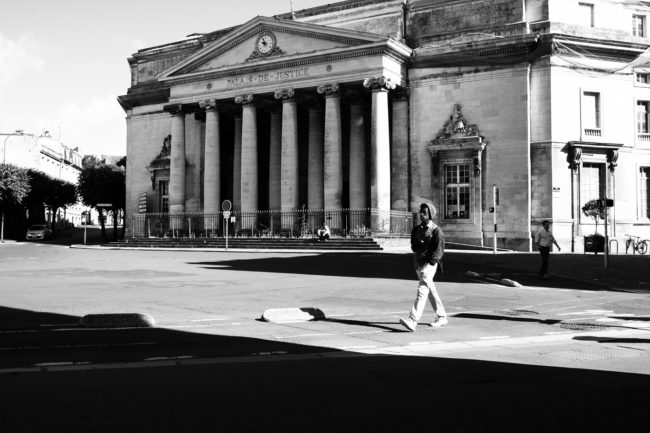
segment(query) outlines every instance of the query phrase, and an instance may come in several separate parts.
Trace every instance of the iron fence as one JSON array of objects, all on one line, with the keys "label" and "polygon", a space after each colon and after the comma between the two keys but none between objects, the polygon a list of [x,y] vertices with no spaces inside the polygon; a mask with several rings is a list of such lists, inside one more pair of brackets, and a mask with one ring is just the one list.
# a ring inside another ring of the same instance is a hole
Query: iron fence
[{"label": "iron fence", "polygon": [[227,220],[223,212],[211,213],[197,212],[171,213],[140,213],[132,216],[131,232],[133,237],[167,237],[172,238],[193,237],[224,237],[227,231],[229,237],[315,237],[319,228],[324,224],[328,225],[333,237],[403,236],[410,234],[416,215],[410,212],[393,210],[389,211],[382,211],[375,209],[295,209],[291,210],[262,210],[249,212],[231,211]]}]

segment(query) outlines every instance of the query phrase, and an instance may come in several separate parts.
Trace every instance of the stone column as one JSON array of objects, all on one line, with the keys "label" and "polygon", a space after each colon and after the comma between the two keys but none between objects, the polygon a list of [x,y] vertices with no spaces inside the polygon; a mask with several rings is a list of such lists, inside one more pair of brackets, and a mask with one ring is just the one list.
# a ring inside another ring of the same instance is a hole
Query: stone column
[{"label": "stone column", "polygon": [[298,184],[298,140],[297,107],[294,97],[295,93],[293,89],[284,89],[275,92],[275,98],[282,101],[282,127],[281,160],[281,188],[280,186],[281,208],[283,211],[294,210],[299,207]]},{"label": "stone column", "polygon": [[405,211],[409,210],[408,184],[409,178],[409,131],[408,124],[409,118],[408,97],[406,89],[401,88],[393,95],[392,116],[392,138],[391,157],[390,161],[391,165],[391,189],[390,193],[392,209],[397,210]]},{"label": "stone column", "polygon": [[324,159],[323,161],[324,150],[323,110],[321,105],[316,101],[309,109],[309,127],[308,150],[308,183],[307,187],[308,203],[309,210],[324,209]]},{"label": "stone column", "polygon": [[391,208],[390,193],[390,144],[388,98],[388,90],[395,89],[395,84],[385,77],[375,77],[364,80],[364,87],[372,89],[371,144],[371,195],[370,199],[371,211],[371,231],[376,232],[388,232],[390,228],[390,212]]},{"label": "stone column", "polygon": [[[257,141],[257,109],[255,104],[253,94],[235,98],[235,102],[243,105],[242,122],[241,157],[241,212],[256,212],[258,209],[258,164]],[[257,219],[256,214],[250,214],[246,219],[242,218],[241,225],[241,229],[257,231]]]},{"label": "stone column", "polygon": [[242,119],[241,115],[236,115],[235,118],[234,139],[233,164],[233,209],[236,211],[241,211],[241,159],[242,137]]},{"label": "stone column", "polygon": [[350,104],[350,162],[349,184],[350,206],[351,209],[362,209],[368,207],[366,168],[365,131],[362,102],[359,100]]},{"label": "stone column", "polygon": [[[170,165],[169,198],[170,202],[169,209],[170,214],[183,213],[185,210],[185,175],[186,169],[185,146],[185,113],[180,105],[174,107],[170,110],[172,115]],[[173,228],[181,228],[175,226]]]},{"label": "stone column", "polygon": [[279,210],[281,207],[280,187],[281,183],[281,155],[282,133],[282,114],[277,110],[271,111],[270,138],[269,167],[269,208],[272,210]]},{"label": "stone column", "polygon": [[208,100],[200,103],[201,108],[205,109],[206,115],[205,140],[204,151],[204,216],[204,230],[211,234],[219,230],[220,225],[221,183],[220,129],[219,116],[218,108],[215,100]]},{"label": "stone column", "polygon": [[342,205],[342,187],[343,183],[342,174],[342,151],[341,118],[339,86],[335,83],[319,86],[317,90],[319,94],[325,95],[325,119],[324,142],[324,205],[326,209],[340,209]]}]

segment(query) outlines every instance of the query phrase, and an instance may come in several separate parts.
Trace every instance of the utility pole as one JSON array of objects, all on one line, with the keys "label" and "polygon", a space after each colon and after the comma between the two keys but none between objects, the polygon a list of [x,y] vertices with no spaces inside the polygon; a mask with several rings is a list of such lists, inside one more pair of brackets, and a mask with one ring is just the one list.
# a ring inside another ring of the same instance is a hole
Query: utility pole
[{"label": "utility pole", "polygon": [[497,252],[497,213],[496,209],[497,205],[497,189],[496,184],[493,184],[493,221],[494,225],[493,244],[493,253],[496,254]]},{"label": "utility pole", "polygon": [[604,246],[604,268],[607,269],[608,267],[609,252],[608,225],[608,219],[607,212],[608,208],[607,204],[607,198],[603,198],[601,201],[603,207],[604,217],[604,229],[605,233]]}]

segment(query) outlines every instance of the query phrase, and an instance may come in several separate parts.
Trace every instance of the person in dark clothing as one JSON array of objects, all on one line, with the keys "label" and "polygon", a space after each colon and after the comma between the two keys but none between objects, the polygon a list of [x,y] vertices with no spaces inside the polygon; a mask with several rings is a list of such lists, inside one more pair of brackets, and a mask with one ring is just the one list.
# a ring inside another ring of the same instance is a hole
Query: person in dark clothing
[{"label": "person in dark clothing", "polygon": [[414,254],[414,265],[419,280],[418,289],[415,301],[408,318],[401,318],[400,323],[409,331],[415,330],[426,305],[427,295],[432,305],[437,317],[430,325],[434,327],[440,327],[446,325],[448,321],[444,307],[433,282],[434,275],[439,267],[442,273],[442,258],[444,254],[444,235],[442,231],[432,220],[436,212],[435,207],[423,203],[420,207],[420,219],[421,223],[414,227],[411,234],[411,248]]}]

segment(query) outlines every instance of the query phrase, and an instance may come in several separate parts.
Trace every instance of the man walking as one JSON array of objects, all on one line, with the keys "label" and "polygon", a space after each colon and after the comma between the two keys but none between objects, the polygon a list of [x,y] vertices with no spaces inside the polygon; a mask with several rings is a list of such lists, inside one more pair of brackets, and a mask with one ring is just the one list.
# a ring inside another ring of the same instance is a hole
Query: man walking
[{"label": "man walking", "polygon": [[444,254],[444,235],[442,231],[432,220],[436,212],[435,207],[431,206],[432,210],[424,202],[420,207],[420,224],[414,227],[411,234],[411,248],[414,253],[415,268],[419,279],[418,290],[415,301],[408,318],[401,318],[400,322],[408,331],[414,331],[426,305],[427,295],[437,316],[436,320],[430,324],[434,327],[441,327],[448,323],[445,310],[440,297],[432,280],[439,266],[442,273],[442,258]]},{"label": "man walking", "polygon": [[552,245],[555,244],[560,252],[561,250],[549,228],[550,222],[546,220],[542,222],[542,228],[539,229],[535,236],[535,242],[540,253],[542,263],[539,274],[541,278],[548,279],[548,267],[549,257]]}]

